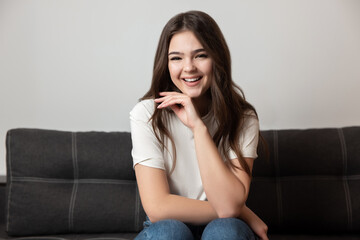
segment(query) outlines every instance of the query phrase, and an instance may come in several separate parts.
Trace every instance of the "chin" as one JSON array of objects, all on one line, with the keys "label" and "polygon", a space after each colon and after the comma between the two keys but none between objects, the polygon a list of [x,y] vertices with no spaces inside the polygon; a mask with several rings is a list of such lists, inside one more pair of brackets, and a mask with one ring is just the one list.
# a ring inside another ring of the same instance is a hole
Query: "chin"
[{"label": "chin", "polygon": [[183,93],[191,98],[197,98],[201,96],[202,94],[198,92],[183,92]]}]

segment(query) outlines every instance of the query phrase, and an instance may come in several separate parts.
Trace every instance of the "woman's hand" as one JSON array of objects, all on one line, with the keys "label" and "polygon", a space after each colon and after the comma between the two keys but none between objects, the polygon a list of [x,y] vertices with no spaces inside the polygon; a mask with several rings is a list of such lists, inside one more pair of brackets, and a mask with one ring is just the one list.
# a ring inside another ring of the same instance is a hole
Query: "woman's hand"
[{"label": "woman's hand", "polygon": [[160,94],[161,98],[154,99],[156,103],[159,103],[158,107],[159,109],[169,107],[172,109],[177,116],[183,123],[185,125],[191,129],[193,129],[199,124],[203,124],[203,123],[190,97],[184,94],[176,92],[161,92]]},{"label": "woman's hand", "polygon": [[268,235],[267,237],[267,232],[268,228],[266,224],[263,221],[262,223],[258,223],[260,224],[254,228],[256,229],[254,231],[258,236],[261,240],[269,240]]},{"label": "woman's hand", "polygon": [[250,227],[261,240],[268,240],[267,231],[268,231],[268,227],[260,218],[256,216],[252,220],[249,224]]},{"label": "woman's hand", "polygon": [[258,237],[262,240],[268,240],[267,234],[268,228],[266,224],[250,209],[245,205],[242,210],[241,212],[240,219],[244,220]]}]

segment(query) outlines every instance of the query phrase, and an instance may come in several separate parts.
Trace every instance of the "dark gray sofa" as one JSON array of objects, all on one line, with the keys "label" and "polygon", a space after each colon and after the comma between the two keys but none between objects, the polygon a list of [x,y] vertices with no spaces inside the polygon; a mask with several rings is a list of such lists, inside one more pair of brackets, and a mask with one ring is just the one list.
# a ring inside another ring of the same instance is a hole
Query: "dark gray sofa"
[{"label": "dark gray sofa", "polygon": [[[7,170],[6,183],[0,183],[0,239],[132,239],[141,229],[145,214],[142,208],[132,167],[130,132],[71,132],[35,129],[13,129],[8,131],[6,138],[7,162]],[[269,239],[360,239],[360,127],[295,130],[270,130],[261,132],[269,146],[270,156],[267,160],[261,150],[254,166],[252,186],[247,204],[255,212],[269,225]]]}]

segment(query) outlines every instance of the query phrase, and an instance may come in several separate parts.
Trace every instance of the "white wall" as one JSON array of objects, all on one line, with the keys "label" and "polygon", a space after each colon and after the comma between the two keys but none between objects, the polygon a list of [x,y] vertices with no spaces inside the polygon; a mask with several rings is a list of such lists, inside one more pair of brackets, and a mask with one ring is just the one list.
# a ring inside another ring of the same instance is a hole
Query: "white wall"
[{"label": "white wall", "polygon": [[128,112],[149,87],[155,50],[161,30],[169,18],[179,12],[194,9],[206,11],[219,23],[229,44],[233,60],[233,77],[245,92],[248,99],[258,110],[262,129],[336,127],[360,125],[360,0],[315,0],[231,1],[187,0],[177,1],[161,0],[123,0],[0,0],[0,175],[5,175],[5,136],[8,129],[21,127],[81,131],[91,130],[108,131],[129,131]]}]

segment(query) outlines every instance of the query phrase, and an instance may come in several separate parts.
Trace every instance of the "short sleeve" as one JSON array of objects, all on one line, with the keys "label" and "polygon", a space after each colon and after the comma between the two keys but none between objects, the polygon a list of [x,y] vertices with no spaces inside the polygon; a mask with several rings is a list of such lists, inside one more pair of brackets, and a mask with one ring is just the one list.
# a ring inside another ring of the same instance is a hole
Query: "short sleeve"
[{"label": "short sleeve", "polygon": [[[259,138],[259,122],[254,112],[251,112],[246,115],[244,123],[240,134],[239,141],[240,150],[244,158],[256,158],[258,157],[257,153],[257,149]],[[234,159],[238,157],[236,156],[235,152],[231,149],[230,148],[228,152],[230,159]]]},{"label": "short sleeve", "polygon": [[150,119],[154,110],[154,104],[153,100],[145,100],[140,102],[131,110],[130,115],[130,125],[131,129],[132,149],[133,167],[138,164],[161,169],[165,170],[165,166],[162,152],[160,144],[157,139],[154,133],[151,123]]}]

